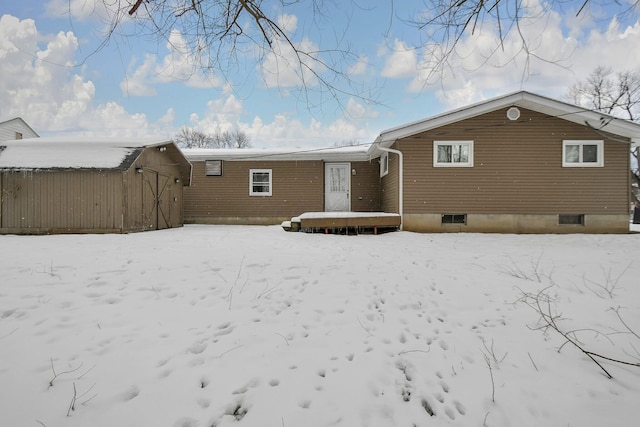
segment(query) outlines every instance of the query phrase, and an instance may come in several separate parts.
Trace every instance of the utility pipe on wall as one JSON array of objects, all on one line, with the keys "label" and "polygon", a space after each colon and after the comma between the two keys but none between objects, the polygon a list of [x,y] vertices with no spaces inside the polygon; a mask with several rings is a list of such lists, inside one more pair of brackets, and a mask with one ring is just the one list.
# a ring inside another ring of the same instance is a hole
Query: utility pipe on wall
[{"label": "utility pipe on wall", "polygon": [[404,229],[403,228],[403,154],[401,151],[389,148],[381,147],[383,146],[378,145],[378,147],[381,151],[398,155],[399,159],[399,177],[398,175],[399,183],[398,188],[399,194],[398,198],[399,208],[399,213],[401,220],[400,226],[400,230]]}]

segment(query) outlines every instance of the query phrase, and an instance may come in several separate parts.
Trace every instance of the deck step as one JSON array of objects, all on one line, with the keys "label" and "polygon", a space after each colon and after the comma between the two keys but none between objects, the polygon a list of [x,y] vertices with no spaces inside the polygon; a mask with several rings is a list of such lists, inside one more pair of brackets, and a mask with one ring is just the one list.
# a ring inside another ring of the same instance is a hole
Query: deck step
[{"label": "deck step", "polygon": [[357,234],[360,232],[372,231],[376,235],[380,230],[389,231],[398,230],[401,224],[401,219],[400,215],[380,212],[309,212],[293,218],[289,221],[282,222],[282,228],[288,231],[323,232],[326,234],[344,233],[348,234],[353,231]]}]

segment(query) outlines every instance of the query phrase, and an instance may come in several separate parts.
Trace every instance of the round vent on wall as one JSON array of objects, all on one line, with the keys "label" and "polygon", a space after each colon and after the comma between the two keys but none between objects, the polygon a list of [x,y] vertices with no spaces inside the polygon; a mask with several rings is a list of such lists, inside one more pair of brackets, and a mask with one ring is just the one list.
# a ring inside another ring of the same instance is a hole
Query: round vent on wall
[{"label": "round vent on wall", "polygon": [[512,121],[514,121],[520,118],[520,110],[516,107],[511,107],[507,112],[506,114],[508,119]]}]

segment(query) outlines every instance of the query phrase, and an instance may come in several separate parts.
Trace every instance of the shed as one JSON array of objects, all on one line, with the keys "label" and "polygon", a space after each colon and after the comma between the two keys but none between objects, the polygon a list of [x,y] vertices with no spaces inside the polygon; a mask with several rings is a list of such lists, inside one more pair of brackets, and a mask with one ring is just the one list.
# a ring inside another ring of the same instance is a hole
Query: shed
[{"label": "shed", "polygon": [[172,141],[164,139],[143,140],[137,139],[107,139],[54,137],[0,142],[0,234],[110,233],[123,233],[179,227],[183,225],[183,187],[191,184],[191,165]]}]

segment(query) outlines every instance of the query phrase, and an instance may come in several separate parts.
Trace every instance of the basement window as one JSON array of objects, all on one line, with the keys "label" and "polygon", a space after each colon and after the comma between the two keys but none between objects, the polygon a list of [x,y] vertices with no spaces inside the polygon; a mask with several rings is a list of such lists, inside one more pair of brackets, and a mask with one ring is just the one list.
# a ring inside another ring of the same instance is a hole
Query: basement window
[{"label": "basement window", "polygon": [[603,140],[563,140],[563,167],[600,167],[604,166]]},{"label": "basement window", "polygon": [[222,160],[206,160],[205,163],[205,170],[206,176],[223,176]]},{"label": "basement window", "polygon": [[584,214],[560,214],[559,217],[559,224],[562,225],[584,225],[585,223],[584,219]]},{"label": "basement window", "polygon": [[249,192],[250,196],[272,196],[272,169],[250,169],[249,176],[250,181],[250,185]]},{"label": "basement window", "polygon": [[467,214],[442,214],[441,217],[441,223],[444,224],[466,224],[467,218]]}]

